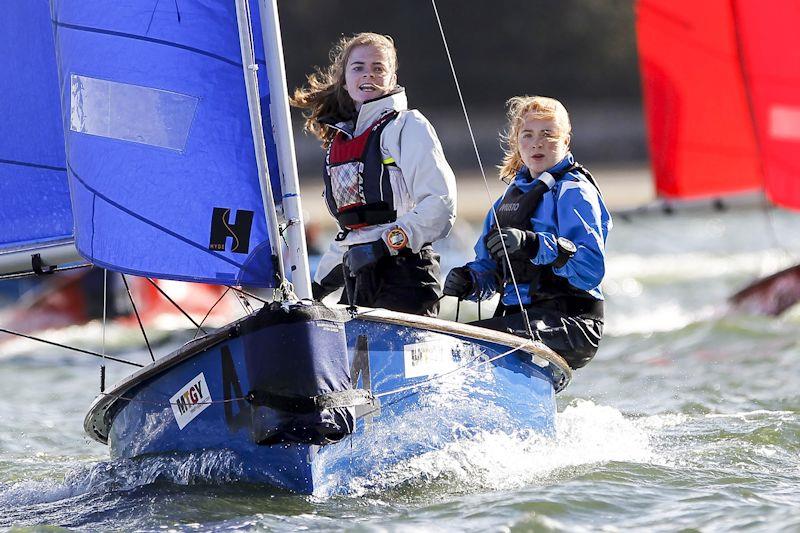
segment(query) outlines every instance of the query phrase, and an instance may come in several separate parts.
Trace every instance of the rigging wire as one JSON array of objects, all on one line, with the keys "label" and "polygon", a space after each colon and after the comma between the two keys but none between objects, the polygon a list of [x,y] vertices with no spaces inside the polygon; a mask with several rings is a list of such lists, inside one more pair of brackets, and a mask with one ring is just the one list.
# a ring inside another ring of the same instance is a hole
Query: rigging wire
[{"label": "rigging wire", "polygon": [[[491,207],[491,211],[495,221],[499,220],[497,214],[482,162],[468,114],[452,58],[447,41],[436,4],[436,0],[431,0],[432,5],[455,85],[478,164],[485,187],[486,193]],[[505,260],[517,298],[527,333],[530,339],[534,339],[531,323],[523,304],[516,278],[512,269],[508,252],[504,239],[500,239],[502,246]]]},{"label": "rigging wire", "polygon": [[145,365],[131,361],[114,357],[100,353],[75,347],[36,337],[0,327],[0,332],[1,332],[35,341],[42,343],[51,345],[84,354],[90,355],[112,361],[127,364],[133,366],[142,367]]},{"label": "rigging wire", "polygon": [[103,312],[101,334],[101,351],[103,355],[100,370],[100,393],[104,392],[105,388],[105,372],[106,336],[107,314],[107,275],[108,271],[104,267],[103,272]]},{"label": "rigging wire", "polygon": [[236,297],[246,315],[250,315],[253,311],[253,308],[246,296],[238,292],[234,291]]},{"label": "rigging wire", "polygon": [[131,293],[125,274],[121,274],[127,293],[135,315],[149,352],[152,360],[154,363],[155,358],[150,344],[142,322]]},{"label": "rigging wire", "polygon": [[231,286],[226,286],[226,290],[222,294],[216,301],[209,309],[206,313],[198,326],[198,328],[193,335],[192,340],[196,339],[198,334],[201,330],[200,326],[202,325],[217,305],[231,289]]},{"label": "rigging wire", "polygon": [[226,286],[230,289],[236,292],[258,301],[264,304],[268,304],[268,301],[253,294],[238,287],[232,286]]},{"label": "rigging wire", "polygon": [[152,278],[146,277],[145,279],[155,288],[156,288],[162,296],[166,299],[177,309],[197,328],[205,334],[207,333],[194,319],[171,298],[165,292]]}]

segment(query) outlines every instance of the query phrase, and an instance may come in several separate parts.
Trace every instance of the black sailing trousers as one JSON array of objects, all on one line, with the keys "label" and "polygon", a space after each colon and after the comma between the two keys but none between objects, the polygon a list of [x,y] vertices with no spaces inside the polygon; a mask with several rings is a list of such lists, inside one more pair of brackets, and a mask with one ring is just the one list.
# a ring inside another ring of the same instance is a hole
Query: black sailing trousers
[{"label": "black sailing trousers", "polygon": [[[596,354],[603,331],[604,306],[602,301],[594,300],[584,305],[579,304],[577,309],[567,309],[564,301],[539,302],[540,306],[534,304],[525,307],[534,337],[563,357],[572,369],[576,369],[585,366]],[[528,338],[525,322],[518,306],[504,306],[494,318],[473,322],[471,324],[509,333]]]},{"label": "black sailing trousers", "polygon": [[345,284],[340,303],[379,308],[432,317],[438,314],[441,289],[439,282],[440,272],[439,255],[433,252],[432,246],[428,244],[423,246],[419,253],[414,253],[409,249],[402,249],[398,255],[382,257],[374,266],[365,269],[356,277],[351,277],[345,267],[344,277]]}]

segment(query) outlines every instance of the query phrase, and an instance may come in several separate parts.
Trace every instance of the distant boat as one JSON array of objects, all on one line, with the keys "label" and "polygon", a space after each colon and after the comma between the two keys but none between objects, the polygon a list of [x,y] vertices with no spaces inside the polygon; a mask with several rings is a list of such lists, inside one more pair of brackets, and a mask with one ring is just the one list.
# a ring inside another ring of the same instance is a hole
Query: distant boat
[{"label": "distant boat", "polygon": [[[761,193],[772,205],[795,210],[800,209],[800,35],[796,29],[800,21],[800,4],[793,0],[772,0],[766,3],[747,0],[717,0],[698,2],[683,0],[638,0],[636,6],[637,36],[651,159],[657,195],[668,203],[691,200],[729,201],[737,196]],[[791,281],[797,277],[797,266],[755,282],[730,298],[734,307],[770,314],[778,314],[800,299],[800,283]]]},{"label": "distant boat", "polygon": [[[78,262],[87,262],[117,272],[200,283],[262,287],[275,293],[270,304],[151,363],[97,396],[83,424],[90,437],[110,446],[112,458],[134,458],[142,455],[216,450],[233,458],[235,479],[263,482],[302,493],[312,493],[334,478],[345,481],[375,468],[382,468],[481,430],[512,429],[554,434],[555,394],[567,385],[572,373],[562,358],[538,342],[474,326],[375,309],[330,307],[312,301],[276,3],[265,0],[249,5],[247,0],[173,3],[133,0],[110,7],[98,0],[58,0],[48,10],[45,0],[17,1],[1,21],[0,86],[19,85],[9,121],[0,126],[0,138],[23,138],[10,125],[26,128],[57,116],[64,129],[50,132],[50,150],[66,147],[63,159],[48,151],[3,145],[0,170],[13,182],[10,191],[27,187],[26,172],[42,177],[33,184],[53,188],[66,175],[70,189],[58,188],[62,219],[50,235],[69,239],[71,213]],[[451,426],[411,430],[423,409],[436,409]],[[35,244],[16,253],[17,267],[51,268],[54,262],[35,258]],[[377,435],[389,436],[390,447],[372,450]],[[52,76],[49,93],[41,84],[44,72]],[[35,217],[46,227],[48,208]],[[51,23],[56,37],[47,50]],[[28,86],[41,94],[27,99]]]}]

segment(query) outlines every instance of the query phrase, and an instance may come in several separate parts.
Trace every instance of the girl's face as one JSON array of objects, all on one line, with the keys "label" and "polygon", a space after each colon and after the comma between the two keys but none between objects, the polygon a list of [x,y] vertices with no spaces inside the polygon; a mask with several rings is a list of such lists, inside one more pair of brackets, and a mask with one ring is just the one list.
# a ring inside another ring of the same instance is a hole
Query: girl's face
[{"label": "girl's face", "polygon": [[561,132],[555,120],[549,119],[534,118],[533,113],[528,113],[523,116],[523,120],[518,137],[518,149],[522,160],[534,177],[552,167],[563,159],[568,151],[570,139],[569,135]]},{"label": "girl's face", "polygon": [[350,51],[345,68],[345,83],[347,92],[354,102],[357,111],[364,102],[385,95],[395,87],[396,81],[396,76],[388,54],[378,47],[371,45],[360,45],[355,47]]}]

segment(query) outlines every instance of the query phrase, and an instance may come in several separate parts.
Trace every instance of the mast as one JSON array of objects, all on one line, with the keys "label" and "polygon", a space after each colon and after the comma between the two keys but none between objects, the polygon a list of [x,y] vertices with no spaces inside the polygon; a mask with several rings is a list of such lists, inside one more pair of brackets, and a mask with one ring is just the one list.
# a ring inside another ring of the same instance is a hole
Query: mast
[{"label": "mast", "polygon": [[270,112],[277,148],[283,195],[282,201],[287,227],[284,232],[288,243],[290,267],[295,294],[301,299],[312,297],[304,224],[294,143],[288,102],[289,98],[288,93],[279,20],[276,0],[259,0],[262,34],[267,66],[270,94]]},{"label": "mast", "polygon": [[287,299],[285,268],[283,262],[280,244],[280,234],[268,169],[264,136],[260,110],[257,71],[257,65],[254,52],[248,0],[236,0],[236,10],[238,29],[250,119],[262,198],[272,254],[276,257],[279,274],[282,280],[283,298]]}]

